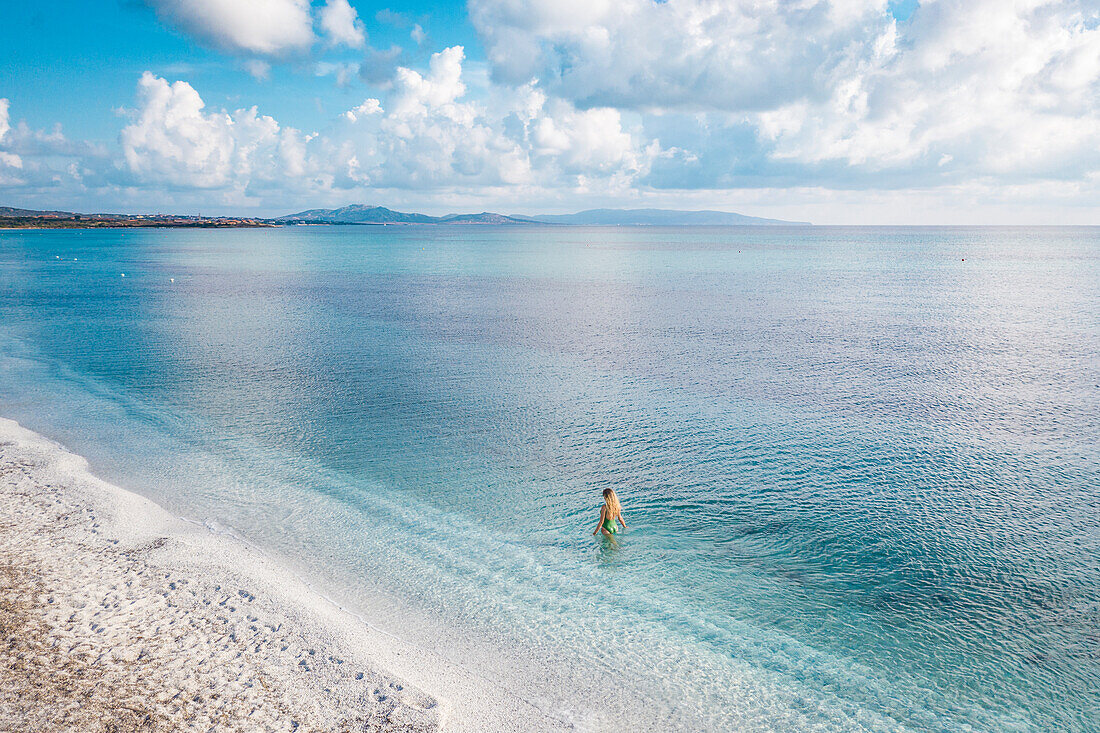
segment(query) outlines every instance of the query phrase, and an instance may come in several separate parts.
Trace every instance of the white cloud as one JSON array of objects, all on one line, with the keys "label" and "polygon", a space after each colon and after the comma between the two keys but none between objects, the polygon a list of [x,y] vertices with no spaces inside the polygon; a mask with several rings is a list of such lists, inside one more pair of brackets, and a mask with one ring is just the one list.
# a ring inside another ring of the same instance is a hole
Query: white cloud
[{"label": "white cloud", "polygon": [[138,110],[132,123],[123,129],[120,137],[126,164],[131,173],[142,180],[204,188],[225,185],[231,173],[230,162],[233,151],[232,118],[224,113],[205,114],[205,105],[197,92],[186,82],[178,81],[172,85],[146,71],[138,85]]},{"label": "white cloud", "polygon": [[254,78],[258,81],[265,81],[269,79],[270,75],[271,66],[268,62],[258,59],[248,59],[243,65],[246,71]]},{"label": "white cloud", "polygon": [[9,115],[10,101],[5,98],[0,98],[0,142],[2,142],[10,129]]},{"label": "white cloud", "polygon": [[259,182],[279,182],[291,168],[297,176],[304,173],[300,152],[300,133],[291,128],[282,128],[272,117],[259,115],[255,107],[234,112],[206,112],[204,102],[194,88],[182,80],[171,83],[146,71],[138,84],[138,107],[133,113],[133,120],[121,132],[123,167],[136,183],[185,188],[243,188]]},{"label": "white cloud", "polygon": [[583,106],[609,106],[638,108],[767,109],[779,101],[814,93],[820,72],[828,69],[853,41],[881,33],[888,24],[883,0],[808,1],[772,0],[667,0],[533,0],[521,3],[514,0],[470,0],[471,19],[484,40],[496,79],[520,85],[536,77],[547,92],[570,99]]},{"label": "white cloud", "polygon": [[548,100],[544,93],[530,85],[520,92],[523,103],[518,115],[524,124],[525,134],[533,156],[538,161],[552,161],[560,173],[581,177],[585,181],[602,176],[615,177],[622,183],[627,183],[648,169],[649,160],[657,149],[652,144],[641,150],[634,135],[623,129],[622,118],[618,110],[610,108],[598,108],[579,110],[563,100]]},{"label": "white cloud", "polygon": [[20,189],[25,192],[55,188],[66,180],[66,174],[54,168],[60,162],[79,159],[94,160],[102,158],[105,152],[101,147],[82,142],[71,142],[62,132],[60,124],[55,124],[51,130],[33,129],[23,121],[13,122],[10,115],[10,104],[8,99],[0,99],[0,186]]},{"label": "white cloud", "polygon": [[368,98],[361,104],[355,108],[347,111],[343,113],[344,118],[352,123],[356,122],[359,118],[382,113],[381,105],[378,99]]},{"label": "white cloud", "polygon": [[314,41],[309,0],[144,0],[154,9],[162,20],[175,26],[209,44],[226,51],[277,56],[307,49]]},{"label": "white cloud", "polygon": [[[20,180],[12,177],[10,173],[6,173],[4,169],[19,169],[23,167],[22,160],[18,155],[9,152],[0,147],[0,184],[11,184]],[[10,130],[9,111],[10,101],[5,98],[0,98],[0,146],[3,146]]]},{"label": "white cloud", "polygon": [[467,86],[463,79],[464,49],[456,46],[432,55],[426,75],[401,66],[394,75],[392,93],[383,108],[374,98],[344,116],[354,123],[344,139],[346,184],[412,188],[494,186],[597,188],[622,187],[645,172],[652,149],[644,149],[634,135],[623,128],[620,112],[608,108],[579,110],[563,100],[548,100],[545,94],[529,85],[513,94],[493,95],[491,88],[478,102],[467,100]]},{"label": "white cloud", "polygon": [[366,38],[363,24],[358,17],[355,9],[351,7],[347,0],[330,0],[320,9],[320,26],[333,45],[342,44],[356,48],[364,46]]},{"label": "white cloud", "polygon": [[501,95],[481,87],[477,100],[469,99],[463,72],[464,50],[456,46],[432,55],[425,72],[399,66],[384,102],[374,97],[343,113],[321,134],[307,136],[259,113],[255,107],[232,112],[208,110],[197,90],[184,81],[169,82],[146,71],[138,85],[137,103],[120,137],[122,184],[132,186],[217,190],[259,196],[266,191],[332,192],[345,189],[482,190],[488,187],[565,187],[588,190],[620,189],[646,172],[656,149],[625,128],[620,112],[606,108],[579,110],[563,100],[551,100],[531,87]]},{"label": "white cloud", "polygon": [[[985,177],[1007,180],[1082,178],[1100,170],[1100,14],[1093,0],[923,0],[908,23],[895,22],[884,0],[666,0],[530,0],[470,0],[471,17],[485,44],[495,79],[519,87],[532,81],[551,98],[564,98],[581,107],[608,106],[641,111],[648,128],[670,128],[669,115],[700,134],[693,142],[683,131],[671,130],[677,145],[689,153],[682,159],[710,180],[721,180],[720,168],[738,167],[745,176],[801,178],[841,186],[925,185]],[[664,160],[661,173],[682,185],[692,185],[692,176]],[[742,127],[754,132],[722,141],[718,132]]]},{"label": "white cloud", "polygon": [[527,155],[518,142],[507,137],[480,106],[460,100],[467,90],[462,80],[463,47],[456,46],[432,55],[426,75],[405,67],[398,67],[393,80],[393,90],[384,112],[363,116],[353,111],[358,124],[352,126],[340,143],[339,169],[344,186],[361,185],[420,188],[461,185],[494,185],[523,183],[530,178],[530,165]]},{"label": "white cloud", "polygon": [[464,55],[464,47],[454,46],[432,55],[429,64],[429,73],[425,76],[411,69],[403,67],[398,68],[395,78],[397,97],[396,107],[400,116],[406,116],[429,107],[441,107],[452,104],[465,93],[465,86],[461,80]]},{"label": "white cloud", "polygon": [[1005,179],[1079,177],[1100,169],[1100,26],[1087,22],[1083,4],[1034,1],[1010,4],[989,0],[943,0],[924,4],[898,39],[886,38],[876,48],[846,62],[829,81],[829,98],[817,102],[796,101],[759,116],[761,131],[774,142],[776,157],[807,162],[836,161],[878,169],[919,166],[944,167],[951,161],[950,170]]}]

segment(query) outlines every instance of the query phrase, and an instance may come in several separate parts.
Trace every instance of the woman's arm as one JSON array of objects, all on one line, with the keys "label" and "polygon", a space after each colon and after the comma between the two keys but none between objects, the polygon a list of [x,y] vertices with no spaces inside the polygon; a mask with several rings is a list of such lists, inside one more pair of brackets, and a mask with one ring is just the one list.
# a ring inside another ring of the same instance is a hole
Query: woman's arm
[{"label": "woman's arm", "polygon": [[605,518],[606,506],[601,506],[600,515],[597,525],[595,529],[592,533],[592,535],[595,535],[601,531]]},{"label": "woman's arm", "polygon": [[624,519],[621,510],[618,515],[618,519],[624,528],[628,528],[628,526]]}]

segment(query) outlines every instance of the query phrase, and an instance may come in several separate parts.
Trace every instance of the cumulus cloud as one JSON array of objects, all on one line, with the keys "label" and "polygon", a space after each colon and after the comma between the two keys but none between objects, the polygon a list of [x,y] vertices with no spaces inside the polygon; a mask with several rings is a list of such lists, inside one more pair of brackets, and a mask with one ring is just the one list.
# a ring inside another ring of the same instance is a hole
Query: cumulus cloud
[{"label": "cumulus cloud", "polygon": [[20,179],[13,177],[10,172],[6,172],[5,169],[22,169],[22,161],[19,156],[4,149],[6,145],[6,139],[11,128],[9,116],[10,101],[5,98],[0,98],[0,184],[7,182],[16,182]]},{"label": "cumulus cloud", "polygon": [[759,116],[760,131],[773,144],[775,157],[808,162],[836,161],[877,170],[913,167],[941,170],[937,175],[995,176],[1003,179],[1034,178],[1079,178],[1100,169],[1100,29],[1095,9],[1090,23],[1084,4],[1047,2],[1003,3],[992,0],[944,0],[923,4],[903,32],[884,36],[871,48],[839,65],[828,82],[829,98],[820,101],[794,100]]},{"label": "cumulus cloud", "polygon": [[348,121],[353,123],[359,120],[359,118],[382,113],[381,105],[378,99],[368,98],[363,103],[356,107],[343,113],[344,118]]},{"label": "cumulus cloud", "polygon": [[490,95],[478,101],[469,101],[463,75],[464,50],[456,45],[432,56],[426,74],[402,66],[395,72],[390,97],[384,105],[372,98],[344,115],[354,124],[346,136],[346,184],[412,188],[440,186],[525,186],[586,188],[623,186],[645,171],[653,148],[625,129],[619,111],[603,108],[579,110],[565,100],[549,100],[545,94],[529,85],[516,94]]},{"label": "cumulus cloud", "polygon": [[138,110],[132,123],[123,129],[120,137],[126,165],[135,176],[146,181],[159,180],[169,184],[208,187],[223,185],[228,181],[230,160],[233,150],[233,120],[228,114],[204,114],[204,103],[197,92],[186,82],[178,81],[173,84],[146,71],[138,85]]},{"label": "cumulus cloud", "polygon": [[2,143],[7,134],[10,129],[9,113],[10,105],[10,101],[5,98],[0,98],[0,143]]},{"label": "cumulus cloud", "polygon": [[194,88],[182,80],[171,83],[146,71],[138,83],[138,106],[120,136],[124,169],[136,183],[150,183],[182,188],[244,188],[253,183],[279,181],[287,174],[301,175],[305,173],[301,152],[302,136],[292,128],[283,128],[271,117],[258,114],[255,107],[234,112],[206,112],[203,100]]},{"label": "cumulus cloud", "polygon": [[80,160],[97,161],[105,157],[107,151],[99,146],[83,142],[69,140],[63,133],[59,124],[48,130],[30,128],[24,121],[14,122],[11,117],[9,100],[0,98],[0,187],[17,188],[24,194],[38,190],[53,189],[71,177],[66,170]]},{"label": "cumulus cloud", "polygon": [[523,136],[535,161],[545,167],[550,166],[559,174],[572,177],[581,186],[601,177],[612,179],[619,185],[626,185],[646,172],[659,147],[654,140],[643,147],[641,141],[624,127],[621,112],[611,108],[598,108],[579,110],[561,99],[551,99],[530,84],[521,92],[522,105],[516,115],[523,123]]},{"label": "cumulus cloud", "polygon": [[[462,80],[463,47],[456,46],[432,55],[427,74],[399,66],[393,81],[393,90],[384,112],[356,117],[360,125],[349,130],[342,144],[342,172],[345,185],[400,187],[427,187],[447,185],[490,185],[523,183],[530,178],[530,165],[525,152],[517,142],[504,135],[478,105],[460,100],[467,90]],[[373,108],[372,100],[367,100],[366,106]]]},{"label": "cumulus cloud", "polygon": [[164,22],[173,25],[206,43],[222,50],[233,52],[279,56],[309,48],[314,39],[309,0],[145,0]]},{"label": "cumulus cloud", "polygon": [[464,49],[458,45],[432,55],[425,70],[397,67],[385,101],[372,97],[343,113],[323,133],[306,135],[250,108],[233,111],[208,110],[198,91],[185,81],[170,82],[147,71],[139,80],[136,104],[120,136],[121,158],[118,169],[125,185],[232,191],[257,195],[265,191],[332,191],[356,188],[423,190],[475,190],[487,187],[564,187],[607,190],[624,186],[645,172],[657,148],[626,127],[618,111],[604,108],[581,110],[562,100],[552,100],[531,86],[502,95],[484,94],[469,100],[463,75]]},{"label": "cumulus cloud", "polygon": [[319,20],[321,28],[333,44],[342,44],[352,47],[362,47],[366,39],[364,27],[355,9],[351,7],[347,0],[330,0],[321,8]]},{"label": "cumulus cloud", "polygon": [[766,109],[793,97],[814,96],[821,70],[828,70],[855,39],[882,34],[889,24],[883,0],[792,2],[788,0],[667,0],[536,0],[520,3],[510,0],[471,0],[469,7],[473,23],[485,41],[495,79],[520,85],[535,77],[549,93],[571,99],[582,106],[715,108],[720,109]]},{"label": "cumulus cloud", "polygon": [[896,20],[883,0],[760,1],[653,0],[531,0],[470,0],[471,18],[485,43],[494,79],[518,87],[534,82],[552,98],[563,98],[582,108],[600,106],[637,110],[645,116],[647,130],[661,132],[662,144],[682,147],[686,154],[656,160],[650,181],[657,185],[751,185],[791,179],[835,185],[926,185],[992,176],[1010,180],[1088,177],[1100,170],[1100,12],[1090,0],[924,0],[905,23]]}]

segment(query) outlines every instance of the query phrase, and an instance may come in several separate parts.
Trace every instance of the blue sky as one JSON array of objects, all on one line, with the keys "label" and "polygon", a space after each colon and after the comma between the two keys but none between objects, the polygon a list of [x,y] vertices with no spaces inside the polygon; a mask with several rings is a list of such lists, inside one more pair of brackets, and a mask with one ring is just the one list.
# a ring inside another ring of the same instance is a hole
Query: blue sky
[{"label": "blue sky", "polygon": [[271,214],[358,202],[438,213],[461,210],[559,212],[599,206],[713,208],[834,223],[1100,223],[1100,9],[1085,1],[915,0],[491,0],[372,4],[350,0],[118,0],[101,3],[4,4],[0,18],[0,205],[66,209]]},{"label": "blue sky", "polygon": [[[256,105],[266,114],[301,128],[323,127],[329,119],[318,105],[335,115],[362,101],[366,84],[339,86],[316,76],[316,62],[359,63],[364,55],[363,49],[340,47],[294,56],[273,65],[269,81],[254,80],[241,64],[248,59],[266,56],[219,51],[171,25],[160,22],[154,9],[138,1],[109,1],[100,3],[74,2],[6,4],[0,12],[0,91],[0,95],[20,104],[20,119],[44,129],[60,122],[65,129],[91,139],[114,141],[120,129],[117,108],[132,103],[136,82],[145,70],[172,80],[184,79],[200,90],[207,105],[228,108]],[[462,2],[405,4],[358,5],[368,25],[371,47],[404,46],[411,64],[425,63],[430,54],[409,38],[414,23],[430,28],[436,46],[463,45],[468,53],[477,51],[477,35],[467,21]],[[402,16],[382,23],[373,17],[379,13]]]}]

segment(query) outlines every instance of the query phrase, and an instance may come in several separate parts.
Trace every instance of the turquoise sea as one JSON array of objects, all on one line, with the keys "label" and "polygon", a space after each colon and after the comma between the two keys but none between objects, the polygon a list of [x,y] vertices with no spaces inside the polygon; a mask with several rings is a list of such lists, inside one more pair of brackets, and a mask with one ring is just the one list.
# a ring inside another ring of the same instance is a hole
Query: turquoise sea
[{"label": "turquoise sea", "polygon": [[[1100,731],[1100,228],[521,228],[408,226],[206,230],[0,231],[0,412],[86,456],[97,474],[216,530],[244,537],[371,622],[526,694],[540,707],[583,730]],[[616,547],[591,537],[603,488],[618,490],[630,528]]]}]

